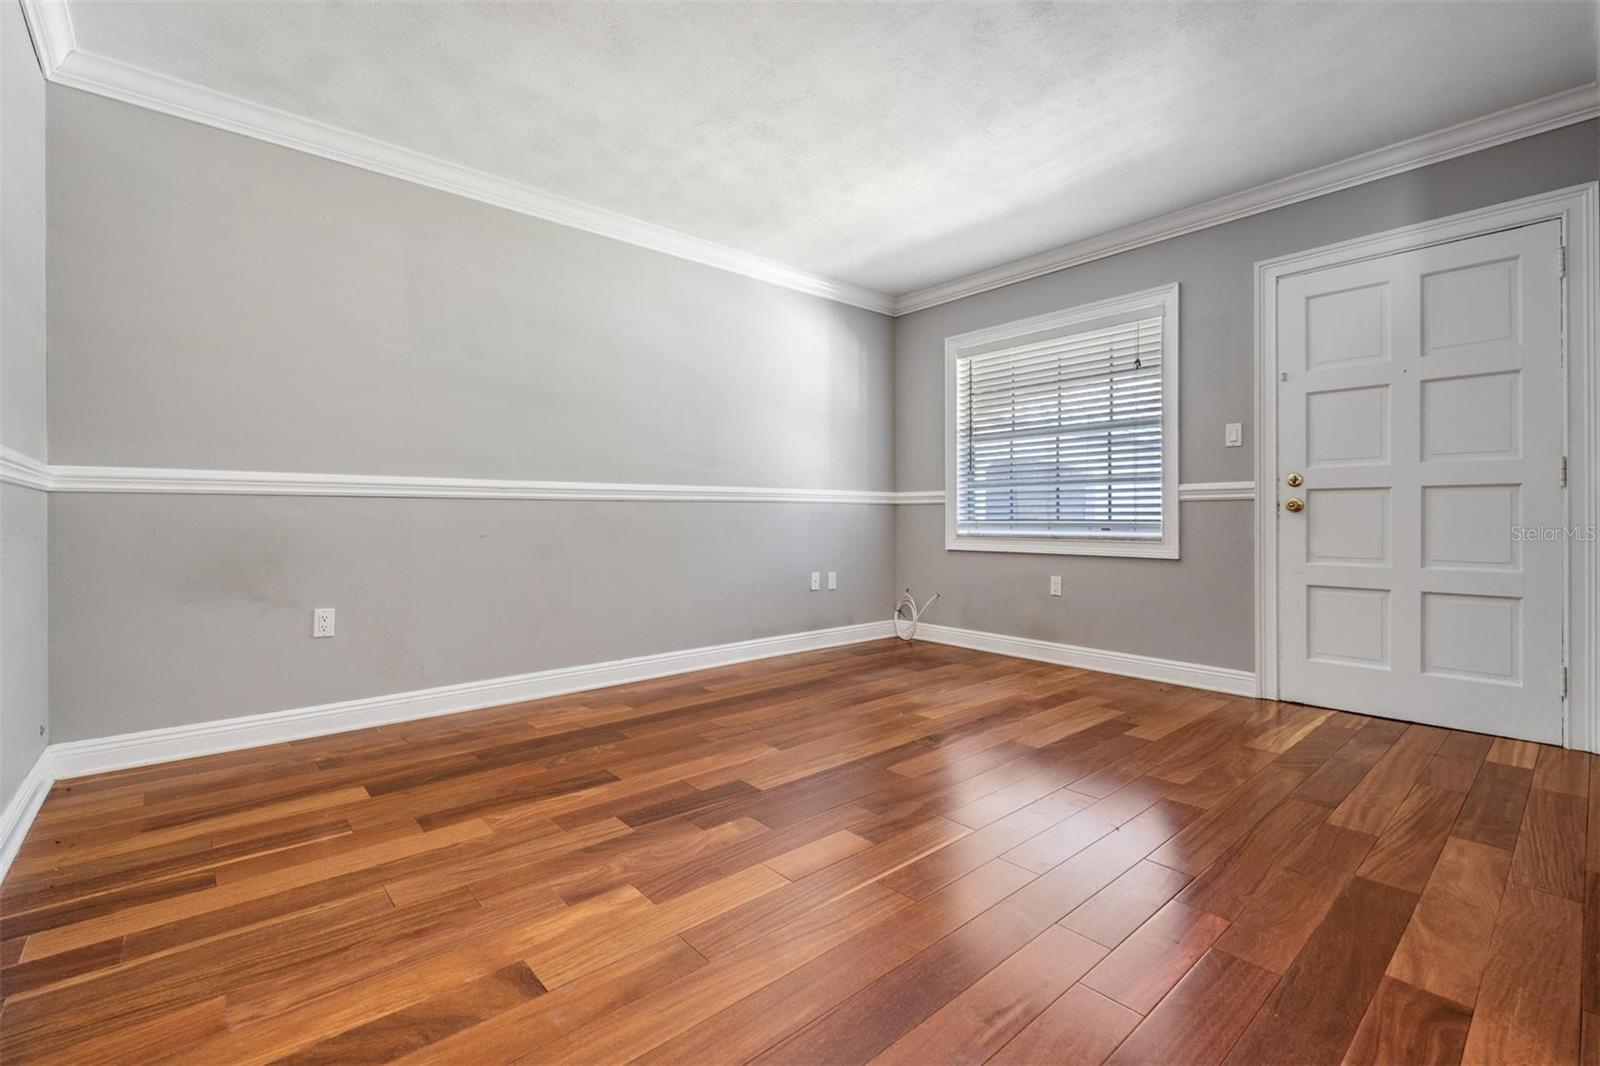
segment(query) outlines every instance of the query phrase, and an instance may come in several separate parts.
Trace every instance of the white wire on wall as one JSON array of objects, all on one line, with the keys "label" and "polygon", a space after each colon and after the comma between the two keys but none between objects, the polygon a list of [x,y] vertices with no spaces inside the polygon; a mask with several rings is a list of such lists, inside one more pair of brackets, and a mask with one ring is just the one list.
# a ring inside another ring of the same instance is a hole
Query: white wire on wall
[{"label": "white wire on wall", "polygon": [[893,616],[896,635],[907,642],[913,640],[916,634],[920,618],[939,597],[936,592],[928,600],[919,606],[908,587],[896,603]]}]

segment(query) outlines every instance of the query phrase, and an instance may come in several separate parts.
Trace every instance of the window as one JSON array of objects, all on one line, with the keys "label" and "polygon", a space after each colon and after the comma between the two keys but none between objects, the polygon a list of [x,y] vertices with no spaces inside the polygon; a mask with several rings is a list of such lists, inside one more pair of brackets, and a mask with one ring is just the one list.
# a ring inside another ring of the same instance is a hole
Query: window
[{"label": "window", "polygon": [[1178,285],[1165,287],[947,339],[947,547],[953,549],[1177,558],[1178,554],[1177,467]]}]

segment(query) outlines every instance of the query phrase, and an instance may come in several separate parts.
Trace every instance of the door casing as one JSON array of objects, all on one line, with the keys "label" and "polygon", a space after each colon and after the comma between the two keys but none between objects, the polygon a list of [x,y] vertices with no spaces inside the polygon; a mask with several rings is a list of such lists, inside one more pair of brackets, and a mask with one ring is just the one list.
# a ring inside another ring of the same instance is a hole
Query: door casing
[{"label": "door casing", "polygon": [[[1278,699],[1278,567],[1276,531],[1282,474],[1277,468],[1277,289],[1280,278],[1549,220],[1561,221],[1566,260],[1562,304],[1567,400],[1565,449],[1568,460],[1567,525],[1581,532],[1600,530],[1600,375],[1596,374],[1596,287],[1600,282],[1600,182],[1589,183],[1258,262],[1255,268],[1255,363],[1256,491],[1255,512],[1257,696]],[[1600,753],[1600,678],[1596,678],[1600,624],[1600,542],[1580,536],[1567,541],[1567,590],[1564,618],[1568,673],[1563,729],[1566,746]]]}]

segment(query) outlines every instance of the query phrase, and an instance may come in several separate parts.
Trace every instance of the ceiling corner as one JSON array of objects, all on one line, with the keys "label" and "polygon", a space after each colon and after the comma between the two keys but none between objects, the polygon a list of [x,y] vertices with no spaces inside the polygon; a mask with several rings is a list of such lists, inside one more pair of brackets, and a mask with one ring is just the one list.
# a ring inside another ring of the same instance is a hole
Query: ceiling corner
[{"label": "ceiling corner", "polygon": [[56,71],[77,49],[75,33],[66,0],[19,0],[41,70],[47,79],[52,77]]}]

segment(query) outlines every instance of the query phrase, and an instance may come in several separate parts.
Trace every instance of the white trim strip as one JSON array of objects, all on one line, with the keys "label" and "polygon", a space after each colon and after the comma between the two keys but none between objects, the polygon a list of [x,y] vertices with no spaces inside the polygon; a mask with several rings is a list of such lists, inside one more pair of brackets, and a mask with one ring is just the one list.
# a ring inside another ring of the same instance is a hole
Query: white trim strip
[{"label": "white trim strip", "polygon": [[1592,83],[1383,148],[1078,241],[1047,252],[896,297],[893,312],[897,317],[1162,241],[1580,122],[1600,115],[1600,86]]},{"label": "white trim strip", "polygon": [[1236,481],[1238,482],[1180,483],[1178,489],[1178,499],[1182,502],[1225,501],[1250,501],[1256,498],[1256,484],[1252,481]]},{"label": "white trim strip", "polygon": [[7,449],[0,449],[0,481],[56,492],[79,493],[252,495],[541,500],[564,501],[822,503],[839,504],[894,504],[899,498],[893,491],[765,487],[579,482],[248,471],[49,465]]},{"label": "white trim strip", "polygon": [[50,750],[53,774],[61,779],[319,736],[596,689],[765,658],[892,637],[892,623],[886,620],[535,672],[479,681],[53,745]]},{"label": "white trim strip", "polygon": [[51,749],[46,747],[40,754],[14,794],[0,811],[0,881],[2,881],[48,794],[55,778],[52,770]]},{"label": "white trim strip", "polygon": [[47,492],[52,488],[53,477],[51,468],[46,463],[13,449],[0,446],[0,482]]},{"label": "white trim strip", "polygon": [[57,466],[52,468],[51,491],[78,493],[139,493],[493,499],[569,501],[822,503],[863,504],[894,504],[896,495],[890,491],[764,487],[582,482],[239,471]]},{"label": "white trim strip", "polygon": [[[586,499],[623,503],[768,503],[881,504],[944,504],[944,491],[883,491],[866,488],[763,488],[744,485],[654,485],[619,482],[525,482],[477,477],[405,477],[375,474],[291,474],[281,471],[191,471],[139,466],[52,466],[10,448],[0,448],[0,482],[56,493],[155,493],[173,496],[379,496],[407,499]],[[1178,486],[1178,500],[1185,504],[1198,499],[1256,499],[1255,482],[1199,482]]]},{"label": "white trim strip", "polygon": [[[1247,501],[1255,499],[1256,487],[1254,481],[1236,481],[1238,482],[1179,483],[1177,493],[1179,502],[1197,502],[1242,500]],[[903,505],[943,505],[946,501],[946,493],[942,490],[923,490],[896,493],[896,503]]]},{"label": "white trim strip", "polygon": [[[96,466],[50,465],[11,449],[0,447],[0,481],[43,491],[75,493],[250,495],[640,502],[799,503],[901,505],[943,504],[944,491],[903,491],[551,481]],[[1179,501],[1254,499],[1254,482],[1179,484]]]},{"label": "white trim strip", "polygon": [[1250,697],[1255,696],[1256,680],[1254,672],[1078,646],[1032,638],[1011,636],[922,622],[917,628],[917,639],[1014,657]]}]

